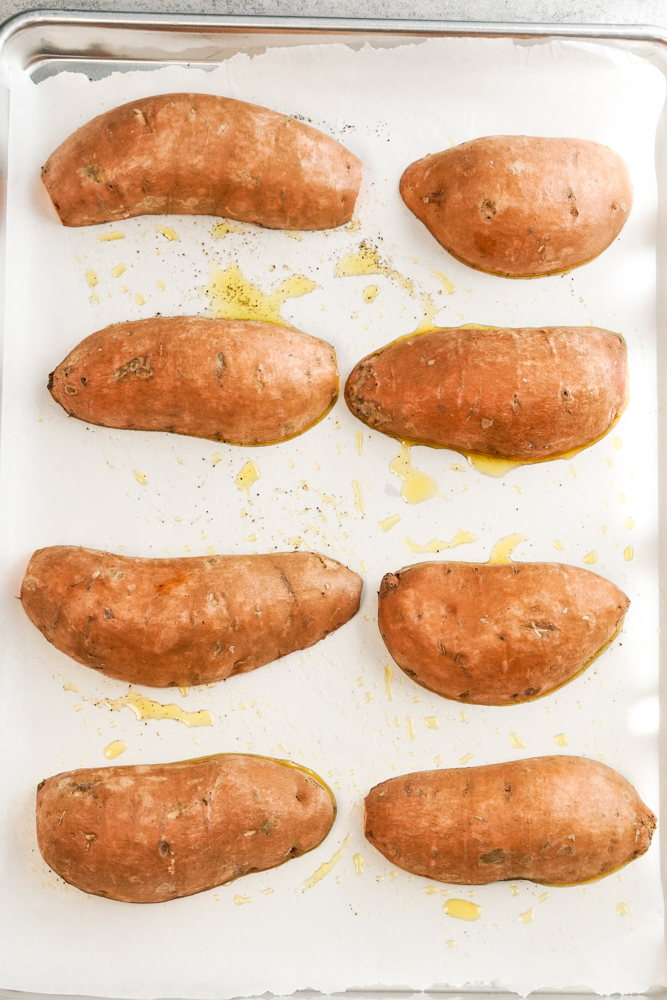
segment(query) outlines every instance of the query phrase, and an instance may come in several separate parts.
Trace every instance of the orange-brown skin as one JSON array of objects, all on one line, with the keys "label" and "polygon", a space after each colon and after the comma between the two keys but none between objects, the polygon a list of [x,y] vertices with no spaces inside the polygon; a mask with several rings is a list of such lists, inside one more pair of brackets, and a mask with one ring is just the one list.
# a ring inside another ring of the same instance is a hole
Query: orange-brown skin
[{"label": "orange-brown skin", "polygon": [[595,328],[564,327],[516,329],[470,328],[440,329],[399,339],[359,361],[346,382],[345,397],[351,412],[370,427],[389,435],[416,443],[453,449],[460,452],[533,461],[551,458],[590,445],[610,430],[628,403],[627,348],[621,335]]},{"label": "orange-brown skin", "polygon": [[358,611],[362,582],[359,576],[331,558],[308,552],[175,558],[134,558],[73,546],[53,546],[35,551],[30,561],[21,587],[21,600],[27,615],[51,644],[75,660],[106,675],[135,684],[158,687],[194,685],[217,681],[258,667],[294,651],[309,647],[348,621]]},{"label": "orange-brown skin", "polygon": [[207,94],[167,94],[143,98],[103,113],[74,132],[55,150],[42,170],[42,179],[64,225],[81,226],[120,221],[133,216],[155,214],[189,214],[222,216],[271,228],[297,230],[318,230],[340,226],[350,221],[360,185],[363,164],[332,137],[283,114],[237,100]]},{"label": "orange-brown skin", "polygon": [[395,866],[433,880],[458,884],[485,884],[502,880],[523,878],[552,885],[572,885],[605,876],[647,851],[657,820],[626,779],[605,764],[576,756],[549,756],[476,767],[419,772],[387,780],[371,789],[365,801],[365,836]]},{"label": "orange-brown skin", "polygon": [[476,704],[507,705],[542,697],[573,678],[616,633],[631,602],[611,581],[582,568],[556,563],[516,563],[501,565],[434,561],[417,564],[384,576],[380,587],[378,622],[382,637],[395,662],[419,684],[447,698]]},{"label": "orange-brown skin", "polygon": [[634,201],[628,168],[617,152],[589,140],[516,136],[497,136],[480,138],[428,156],[408,166],[401,179],[400,192],[406,204],[445,249],[461,261],[480,270],[508,277],[533,277],[561,272],[586,263],[606,249],[621,231]]},{"label": "orange-brown skin", "polygon": [[117,428],[165,431],[245,445],[269,445],[296,436],[318,422],[334,404],[338,393],[338,375],[335,352],[328,343],[294,329],[272,323],[195,317],[157,317],[112,325],[89,336],[79,344],[49,376],[49,391],[69,414],[87,422]]},{"label": "orange-brown skin", "polygon": [[46,863],[67,882],[86,892],[125,902],[144,903],[160,902],[214,888],[251,872],[273,868],[318,846],[331,830],[337,808],[332,793],[320,778],[294,764],[251,755],[222,754],[211,757],[174,763],[82,769],[59,774],[42,781],[38,786],[36,815],[38,846]]}]

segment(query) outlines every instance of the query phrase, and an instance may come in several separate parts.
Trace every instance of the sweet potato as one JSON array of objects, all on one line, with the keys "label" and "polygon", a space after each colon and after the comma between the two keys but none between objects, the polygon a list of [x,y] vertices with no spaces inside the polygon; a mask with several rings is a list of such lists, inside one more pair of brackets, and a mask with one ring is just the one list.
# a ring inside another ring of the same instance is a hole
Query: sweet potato
[{"label": "sweet potato", "polygon": [[532,329],[493,329],[475,327],[437,330],[396,340],[363,359],[350,374],[345,389],[346,402],[352,413],[375,430],[415,443],[448,448],[468,454],[510,458],[529,462],[553,458],[592,444],[612,428],[627,405],[628,392],[626,344],[620,335],[596,328],[559,327]]},{"label": "sweet potato", "polygon": [[511,277],[531,277],[561,272],[586,263],[606,249],[619,234],[628,217],[633,201],[632,185],[626,164],[614,150],[589,140],[516,136],[495,136],[476,139],[426,157],[408,166],[401,179],[400,192],[407,206],[449,253],[468,265],[495,274]]},{"label": "sweet potato", "polygon": [[252,670],[294,651],[309,647],[348,621],[358,611],[362,582],[359,576],[332,559],[308,552],[175,558],[135,558],[72,546],[54,546],[37,550],[31,558],[20,590],[24,611],[49,642],[75,660],[106,675],[135,684],[163,687],[203,684]]},{"label": "sweet potato", "polygon": [[67,882],[86,892],[125,902],[146,903],[161,902],[219,886],[247,874],[276,867],[317,847],[330,831],[337,810],[333,793],[315,773],[291,762],[250,755],[221,754],[201,759],[164,764],[107,767],[75,770],[50,777],[38,784],[36,816],[38,845],[45,862]]},{"label": "sweet potato", "polygon": [[435,881],[474,885],[521,878],[556,886],[582,883],[608,875],[647,851],[657,820],[628,781],[610,767],[596,761],[576,756],[549,756],[475,767],[418,772],[388,780],[372,788],[365,801],[365,836],[393,865]]},{"label": "sweet potato", "polygon": [[383,639],[396,663],[419,684],[447,698],[478,704],[509,705],[543,696],[576,676],[619,630],[630,602],[624,593],[610,581],[584,568],[555,563],[515,563],[504,565],[433,561],[414,565],[384,576],[380,588],[378,622]]},{"label": "sweet potato", "polygon": [[74,227],[119,221],[133,216],[170,213],[223,216],[276,229],[317,230],[340,226],[350,221],[360,185],[362,165],[356,157],[333,138],[289,116],[238,100],[205,94],[166,94],[139,99],[101,114],[69,136],[48,159],[41,176],[63,224]]},{"label": "sweet potato", "polygon": [[158,317],[112,325],[89,336],[76,347],[50,375],[48,386],[53,397],[69,414],[87,422],[117,428],[165,431],[245,445],[271,444],[294,437],[318,422],[334,404],[338,393],[338,375],[334,348],[325,342],[291,328],[271,323],[191,317]]}]

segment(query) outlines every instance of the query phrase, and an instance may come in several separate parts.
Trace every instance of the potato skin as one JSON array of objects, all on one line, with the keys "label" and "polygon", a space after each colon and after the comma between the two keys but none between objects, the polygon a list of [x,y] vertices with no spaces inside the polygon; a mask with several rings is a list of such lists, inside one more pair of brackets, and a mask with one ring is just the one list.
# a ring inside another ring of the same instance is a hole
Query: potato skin
[{"label": "potato skin", "polygon": [[108,676],[133,683],[157,687],[182,686],[212,682],[255,669],[293,651],[309,647],[351,619],[359,608],[362,578],[339,563],[315,553],[297,552],[235,556],[217,556],[174,558],[134,558],[73,546],[52,546],[35,551],[30,561],[21,587],[21,600],[27,615],[52,645],[77,661]]},{"label": "potato skin", "polygon": [[341,226],[351,219],[361,180],[362,162],[333,138],[284,114],[225,97],[201,94],[164,94],[141,99],[102,113],[69,136],[51,155],[42,170],[42,179],[64,226],[84,226],[119,221],[133,216],[172,213],[222,216],[275,229],[317,230]]},{"label": "potato skin", "polygon": [[328,834],[335,818],[336,806],[332,792],[316,774],[290,762],[243,754],[223,754],[176,763],[82,769],[58,774],[38,784],[36,818],[39,849],[46,863],[64,880],[82,891],[125,902],[152,903],[190,895],[231,881],[250,872],[270,869],[317,847]]},{"label": "potato skin", "polygon": [[116,428],[166,431],[243,445],[266,445],[293,438],[319,421],[335,403],[338,393],[338,375],[335,352],[331,345],[300,331],[272,323],[193,317],[159,317],[110,325],[83,340],[49,376],[49,391],[67,413],[87,422]]},{"label": "potato skin", "polygon": [[517,136],[483,137],[428,156],[408,166],[401,179],[400,190],[404,202],[446,250],[461,261],[480,270],[508,277],[533,277],[561,272],[584,264],[604,251],[618,237],[634,202],[628,167],[616,152],[590,140]]},{"label": "potato skin", "polygon": [[593,443],[612,429],[628,402],[627,351],[622,336],[596,328],[561,327],[510,329],[466,328],[446,328],[398,339],[360,361],[347,379],[344,397],[352,413],[375,430],[410,442],[453,449],[464,453],[537,461],[552,458]]},{"label": "potato skin", "polygon": [[474,885],[521,878],[556,886],[576,884],[606,876],[647,851],[657,821],[654,815],[642,802],[633,786],[617,772],[600,762],[576,756],[548,756],[475,767],[418,772],[388,780],[372,788],[365,801],[365,836],[393,865],[436,881]]},{"label": "potato skin", "polygon": [[515,563],[504,565],[433,561],[413,565],[384,577],[380,586],[378,622],[382,637],[395,662],[419,684],[447,698],[476,704],[510,705],[542,697],[573,678],[616,633],[630,604],[628,597],[610,581],[584,568],[555,563]]}]

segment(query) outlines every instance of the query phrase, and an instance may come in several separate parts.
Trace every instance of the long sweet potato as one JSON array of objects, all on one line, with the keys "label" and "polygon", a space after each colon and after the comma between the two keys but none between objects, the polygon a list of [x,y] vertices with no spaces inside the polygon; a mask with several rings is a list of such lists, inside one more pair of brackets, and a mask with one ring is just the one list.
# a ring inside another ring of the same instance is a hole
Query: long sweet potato
[{"label": "long sweet potato", "polygon": [[292,652],[312,645],[348,621],[358,611],[362,582],[359,576],[336,561],[314,553],[300,552],[250,555],[173,558],[134,558],[73,546],[53,546],[35,551],[27,568],[21,590],[21,600],[27,615],[50,643],[79,662],[114,678],[155,687],[182,686],[211,682],[254,669]]},{"label": "long sweet potato", "polygon": [[327,835],[335,819],[336,805],[332,792],[314,772],[290,762],[250,755],[221,754],[209,757],[175,763],[82,769],[59,774],[40,782],[37,792],[36,822],[39,849],[46,863],[63,879],[83,891],[121,901],[139,903],[161,902],[212,888],[253,872],[272,868],[315,848]]},{"label": "long sweet potato", "polygon": [[41,176],[63,225],[82,226],[126,219],[133,216],[172,213],[222,216],[275,229],[318,230],[340,226],[350,221],[361,181],[362,166],[357,157],[329,136],[289,116],[248,103],[212,94],[162,94],[137,100],[101,114],[69,136],[48,159]]},{"label": "long sweet potato", "polygon": [[157,317],[112,325],[89,336],[77,346],[49,376],[49,391],[67,413],[87,422],[117,428],[165,431],[245,445],[271,444],[294,437],[319,421],[334,404],[338,393],[338,374],[334,349],[329,344],[297,330],[272,323],[192,317]]},{"label": "long sweet potato", "polygon": [[520,878],[553,885],[576,884],[605,876],[647,851],[657,820],[629,782],[610,767],[593,760],[572,756],[549,756],[476,767],[418,772],[388,780],[372,788],[365,800],[365,837],[394,865],[412,873],[443,882],[475,885]]},{"label": "long sweet potato", "polygon": [[345,394],[347,404],[354,415],[377,431],[416,443],[449,448],[468,454],[509,458],[529,462],[553,458],[591,444],[612,429],[628,402],[627,348],[621,335],[595,328],[560,327],[516,329],[471,327],[439,329],[398,339],[361,360],[347,379]]}]

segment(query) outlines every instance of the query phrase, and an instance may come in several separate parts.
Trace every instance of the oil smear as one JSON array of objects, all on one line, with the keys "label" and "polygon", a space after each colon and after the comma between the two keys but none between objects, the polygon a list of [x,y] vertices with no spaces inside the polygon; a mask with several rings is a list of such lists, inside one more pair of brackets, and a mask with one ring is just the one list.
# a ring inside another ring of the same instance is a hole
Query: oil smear
[{"label": "oil smear", "polygon": [[244,491],[250,500],[250,488],[260,477],[260,473],[257,464],[253,461],[248,461],[240,471],[236,478],[235,482],[240,491]]},{"label": "oil smear", "polygon": [[365,276],[377,274],[386,276],[395,281],[410,295],[414,295],[414,284],[412,280],[403,276],[399,271],[382,262],[378,249],[366,241],[361,241],[358,252],[348,254],[340,259],[335,266],[334,273],[335,277]]},{"label": "oil smear", "polygon": [[125,740],[119,740],[121,739],[110,742],[104,749],[103,753],[106,759],[115,759],[127,749],[127,744]]},{"label": "oil smear", "polygon": [[456,288],[452,281],[442,272],[433,268],[430,273],[438,279],[442,284],[446,294],[451,295],[456,292]]},{"label": "oil smear", "polygon": [[409,537],[404,537],[404,545],[411,551],[415,553],[438,553],[445,550],[451,549],[463,544],[473,543],[479,538],[461,528],[459,528],[450,542],[446,542],[435,538],[425,545],[421,545],[415,542]]},{"label": "oil smear", "polygon": [[393,675],[393,671],[391,665],[386,665],[384,674],[385,684],[385,692],[387,700],[393,700],[393,691],[392,687]]},{"label": "oil smear", "polygon": [[527,537],[519,533],[514,533],[500,539],[493,547],[489,558],[487,562],[488,565],[501,565],[512,564],[513,560],[510,557],[516,547],[522,542],[527,540]]},{"label": "oil smear", "polygon": [[516,460],[478,454],[468,453],[464,453],[468,463],[477,471],[492,478],[502,478],[508,473],[526,463],[526,460]]},{"label": "oil smear", "polygon": [[207,710],[187,712],[174,703],[163,704],[148,698],[131,687],[128,694],[118,699],[106,699],[105,703],[107,707],[113,711],[129,708],[135,715],[137,719],[171,720],[183,723],[189,727],[211,726],[213,722],[211,713]]},{"label": "oil smear", "polygon": [[365,509],[360,479],[357,478],[353,480],[352,484],[355,497],[355,506],[358,512],[363,515],[365,514]]},{"label": "oil smear", "polygon": [[160,225],[156,227],[156,232],[163,236],[169,241],[180,241],[180,237],[175,231],[172,227]]},{"label": "oil smear", "polygon": [[295,274],[285,279],[273,293],[265,294],[259,287],[246,279],[237,264],[223,270],[214,262],[210,271],[210,282],[205,291],[210,303],[210,314],[215,318],[222,318],[261,321],[286,325],[281,315],[281,309],[287,299],[300,297],[311,292],[317,287],[316,283],[304,275]]},{"label": "oil smear", "polygon": [[349,843],[351,836],[349,832],[344,839],[339,849],[334,854],[329,861],[323,863],[314,873],[314,874],[303,883],[303,890],[311,888],[329,873],[341,858],[345,850]]},{"label": "oil smear", "polygon": [[458,899],[448,899],[443,906],[443,912],[452,917],[468,921],[473,921],[478,919],[481,915],[482,911],[480,906],[468,900]]},{"label": "oil smear", "polygon": [[431,332],[436,328],[435,317],[438,309],[429,294],[422,292],[420,295],[424,316],[412,333],[417,334]]},{"label": "oil smear", "polygon": [[401,496],[407,503],[414,504],[420,503],[440,495],[437,483],[431,476],[413,467],[411,457],[410,448],[404,441],[398,456],[390,462],[389,468],[392,473],[402,479],[403,483],[401,491]]},{"label": "oil smear", "polygon": [[240,233],[245,232],[245,227],[231,222],[226,220],[214,226],[212,233],[213,238],[224,238],[227,234],[234,233]]},{"label": "oil smear", "polygon": [[398,514],[394,514],[379,522],[378,521],[379,525],[384,532],[388,532],[393,526],[401,520],[402,515]]},{"label": "oil smear", "polygon": [[358,853],[353,856],[353,862],[356,874],[362,874],[364,865],[364,861],[361,854]]}]

